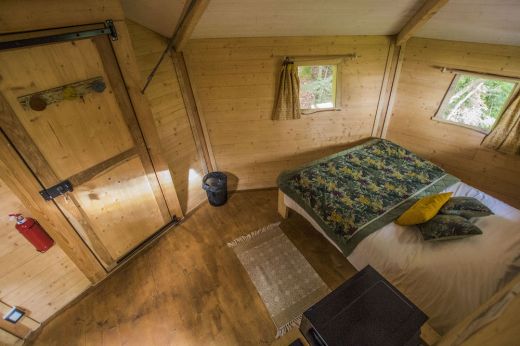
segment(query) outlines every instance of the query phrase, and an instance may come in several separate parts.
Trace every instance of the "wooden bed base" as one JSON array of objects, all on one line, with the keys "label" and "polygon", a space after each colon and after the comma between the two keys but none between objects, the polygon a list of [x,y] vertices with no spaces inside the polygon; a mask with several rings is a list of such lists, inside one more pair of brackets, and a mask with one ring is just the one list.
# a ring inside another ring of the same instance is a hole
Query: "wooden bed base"
[{"label": "wooden bed base", "polygon": [[284,199],[285,194],[279,189],[278,192],[278,212],[283,219],[286,219],[288,216],[288,208],[285,204]]}]

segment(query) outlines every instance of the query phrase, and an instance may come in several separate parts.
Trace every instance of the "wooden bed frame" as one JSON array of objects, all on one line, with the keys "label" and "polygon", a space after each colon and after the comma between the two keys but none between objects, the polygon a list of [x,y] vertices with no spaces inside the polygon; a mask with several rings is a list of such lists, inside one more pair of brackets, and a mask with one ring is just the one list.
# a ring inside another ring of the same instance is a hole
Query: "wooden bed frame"
[{"label": "wooden bed frame", "polygon": [[279,188],[278,190],[278,212],[283,219],[286,219],[288,216],[289,209],[285,204],[284,199],[285,195]]}]

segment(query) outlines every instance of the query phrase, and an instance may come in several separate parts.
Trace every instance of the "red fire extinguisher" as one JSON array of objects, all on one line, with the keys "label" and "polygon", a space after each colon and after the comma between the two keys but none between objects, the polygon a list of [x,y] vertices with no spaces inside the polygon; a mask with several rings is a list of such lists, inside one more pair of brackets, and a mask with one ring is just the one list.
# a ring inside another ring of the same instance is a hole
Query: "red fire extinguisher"
[{"label": "red fire extinguisher", "polygon": [[54,245],[54,241],[46,232],[37,221],[31,218],[26,218],[19,214],[9,214],[10,217],[15,218],[17,223],[15,227],[36,249],[38,251],[42,253],[46,252],[50,248]]}]

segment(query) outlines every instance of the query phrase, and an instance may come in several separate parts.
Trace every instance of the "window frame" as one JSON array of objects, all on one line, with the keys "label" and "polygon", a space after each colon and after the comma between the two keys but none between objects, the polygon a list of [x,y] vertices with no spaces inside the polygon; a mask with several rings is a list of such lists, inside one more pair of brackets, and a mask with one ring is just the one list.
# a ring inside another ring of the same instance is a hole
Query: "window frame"
[{"label": "window frame", "polygon": [[[342,67],[344,60],[343,58],[329,59],[324,58],[322,59],[316,59],[294,60],[294,64],[299,78],[298,66],[307,66],[332,65],[336,66],[336,72],[333,78],[334,103],[334,107],[326,108],[318,108],[314,109],[300,108],[301,114],[306,115],[322,112],[338,111],[341,110],[341,85]],[[298,97],[299,100],[299,94]]]},{"label": "window frame", "polygon": [[[473,72],[453,72],[454,76],[435,114],[430,119],[436,121],[443,123],[462,127],[473,130],[486,135],[490,133],[492,129],[499,120],[501,115],[511,103],[513,96],[517,94],[520,90],[520,80],[515,78],[502,77],[498,76],[491,76],[484,74]],[[499,117],[494,122],[490,130],[486,130],[479,127],[444,119],[439,116],[444,113],[450,102],[445,102],[450,99],[455,92],[454,86],[463,75],[476,77],[491,80],[499,80],[514,83],[514,86],[511,92],[501,108]]]}]

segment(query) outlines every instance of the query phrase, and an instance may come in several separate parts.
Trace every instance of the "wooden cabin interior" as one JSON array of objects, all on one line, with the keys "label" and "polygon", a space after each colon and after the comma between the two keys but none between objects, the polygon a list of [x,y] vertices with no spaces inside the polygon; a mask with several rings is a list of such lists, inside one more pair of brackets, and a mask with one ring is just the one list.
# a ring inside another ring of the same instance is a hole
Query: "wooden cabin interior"
[{"label": "wooden cabin interior", "polygon": [[0,261],[0,345],[520,345],[520,23],[520,1],[510,0],[73,0],[1,0],[0,9]]}]

